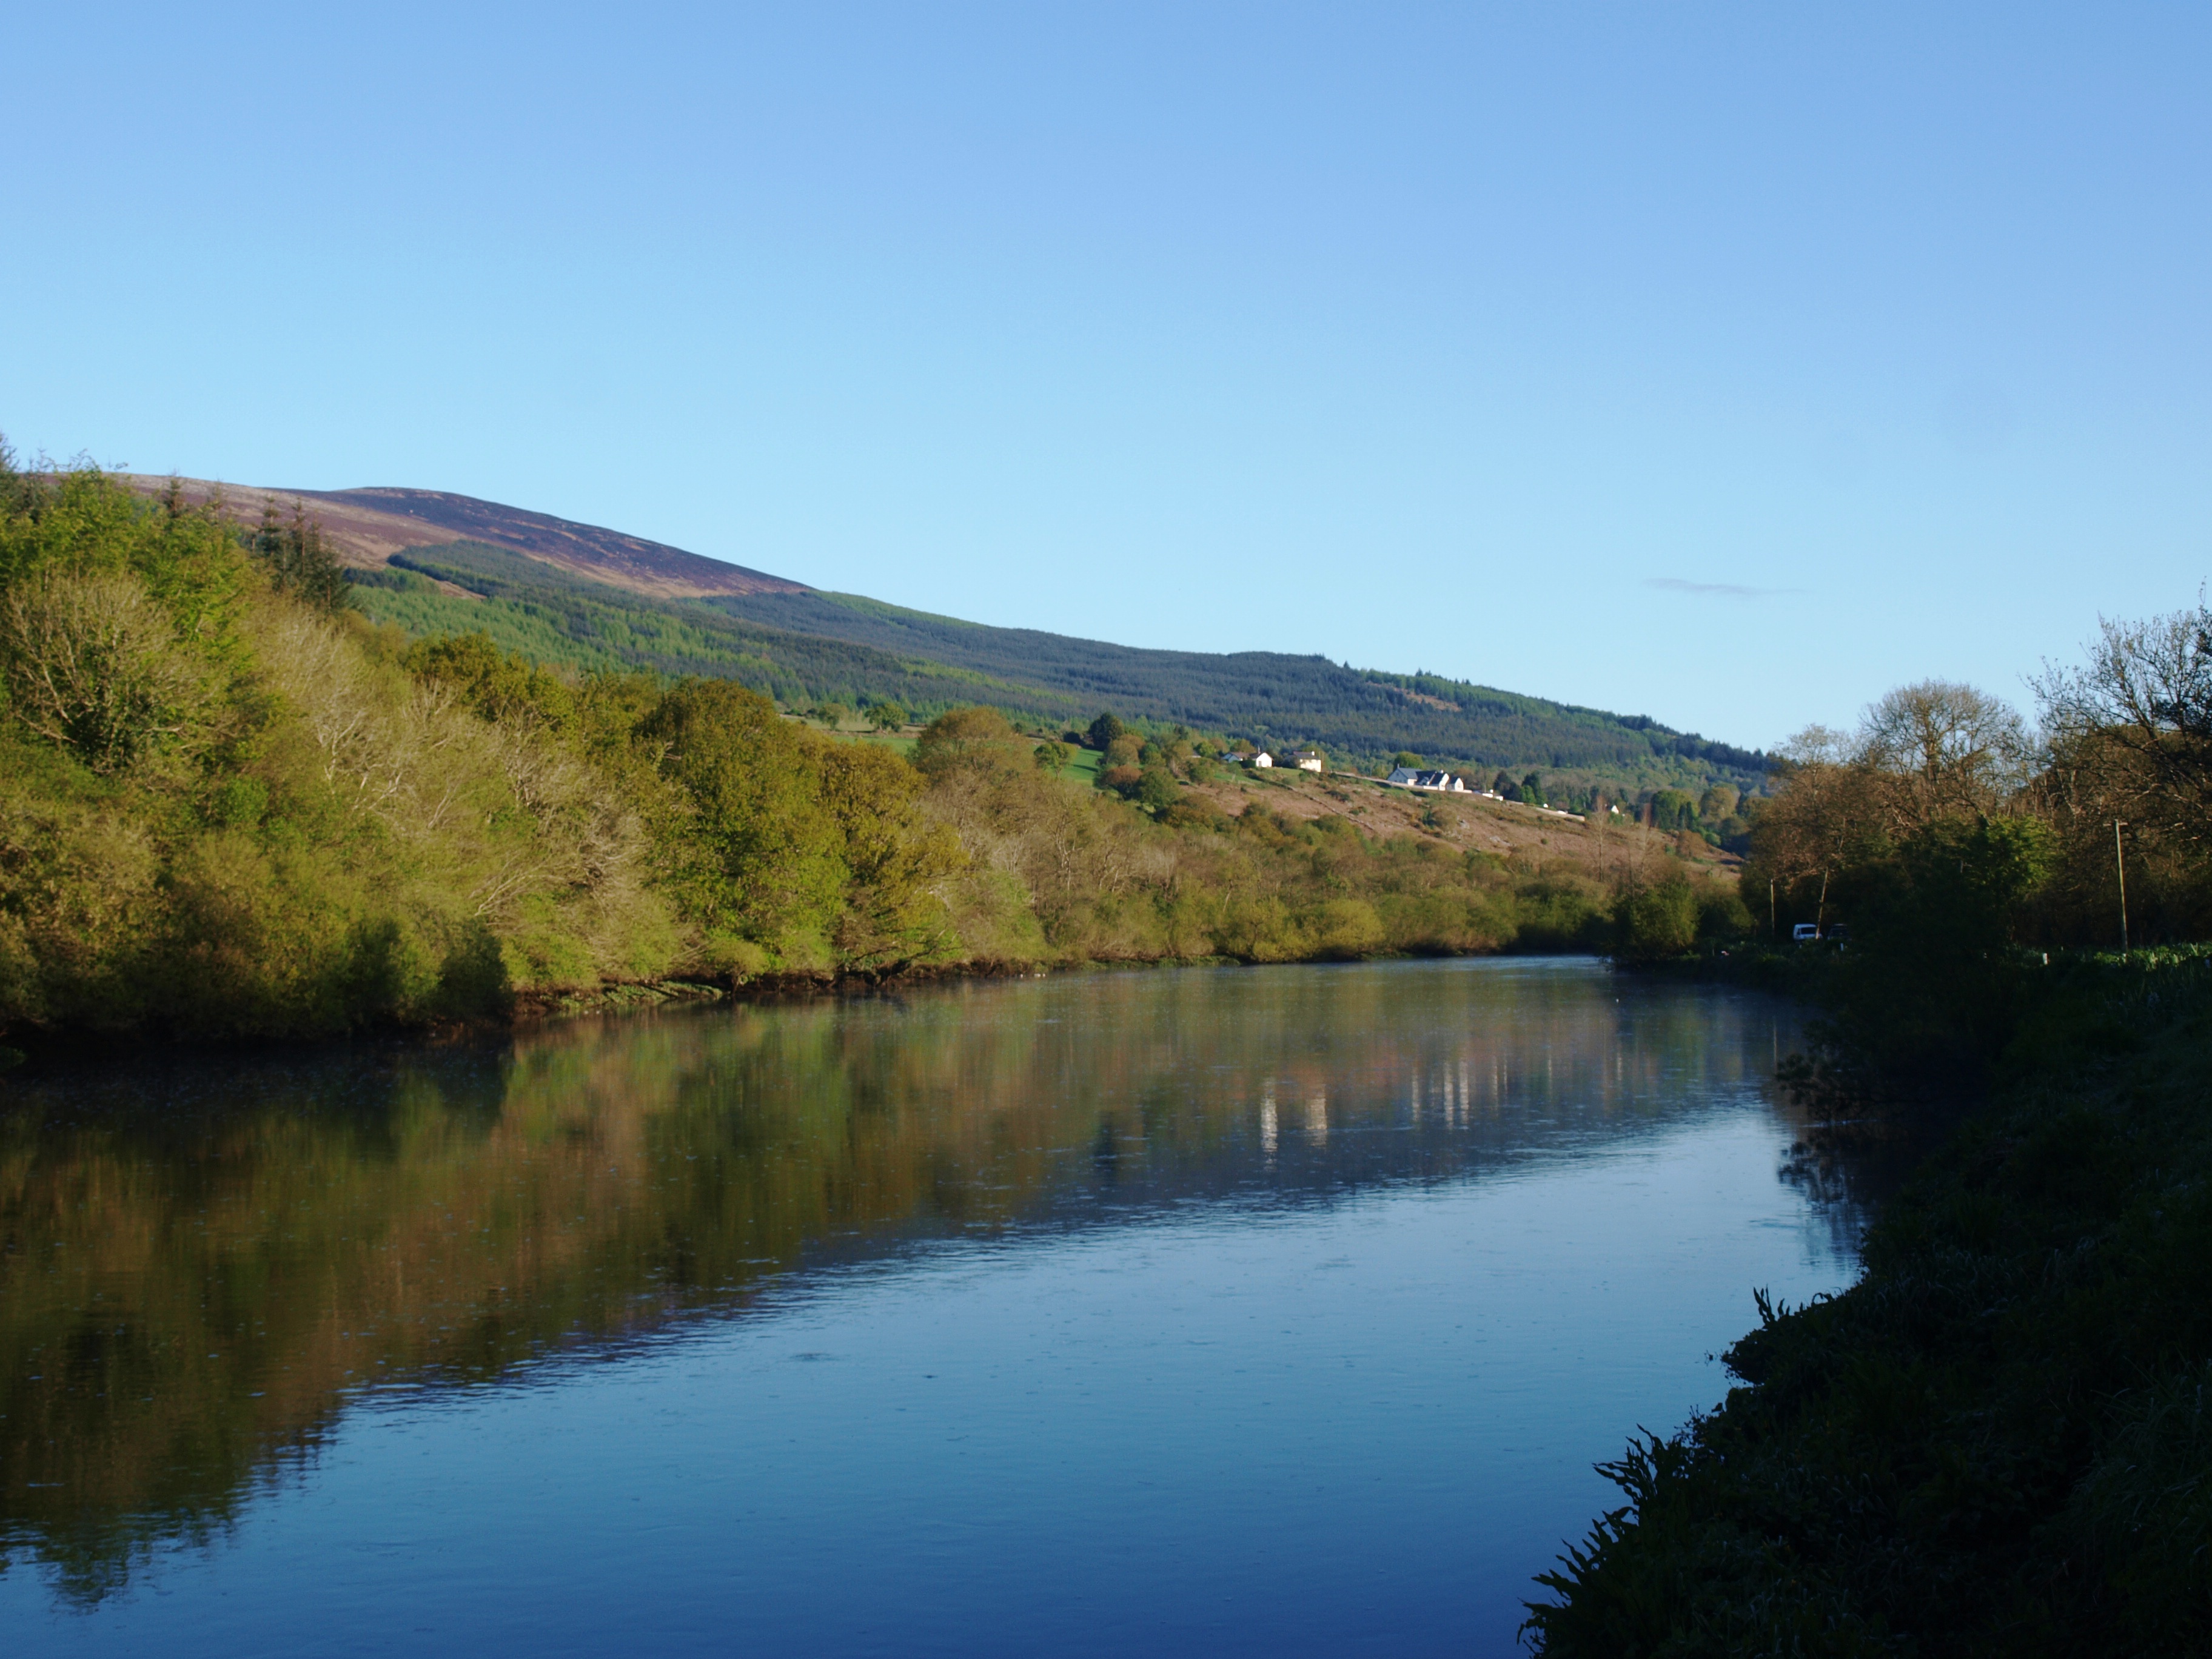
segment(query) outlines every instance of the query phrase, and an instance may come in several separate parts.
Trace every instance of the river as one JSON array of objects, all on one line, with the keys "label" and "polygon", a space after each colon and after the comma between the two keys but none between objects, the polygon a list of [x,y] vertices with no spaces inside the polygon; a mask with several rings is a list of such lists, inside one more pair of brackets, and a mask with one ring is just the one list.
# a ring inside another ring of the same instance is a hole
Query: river
[{"label": "river", "polygon": [[1640,1425],[1671,1429],[1727,1388],[1714,1354],[1754,1321],[1754,1286],[1795,1304],[1853,1277],[1856,1215],[1784,1175],[1798,1124],[1770,1082],[1795,1033],[1788,1006],[1743,991],[1620,977],[1589,960],[1502,960],[1088,974],[580,1023],[483,1043],[377,1042],[271,1055],[123,1059],[0,1087],[0,1646],[31,1656],[459,1653],[850,1656],[1509,1654],[1535,1574],[1618,1496],[1590,1470]]}]

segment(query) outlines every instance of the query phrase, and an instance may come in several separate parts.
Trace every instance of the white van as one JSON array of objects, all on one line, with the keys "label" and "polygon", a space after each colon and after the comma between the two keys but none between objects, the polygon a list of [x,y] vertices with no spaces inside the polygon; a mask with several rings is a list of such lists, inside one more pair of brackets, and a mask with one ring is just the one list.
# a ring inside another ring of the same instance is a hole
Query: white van
[{"label": "white van", "polygon": [[1792,935],[1793,943],[1800,945],[1817,941],[1822,937],[1818,924],[1800,922],[1793,926]]}]

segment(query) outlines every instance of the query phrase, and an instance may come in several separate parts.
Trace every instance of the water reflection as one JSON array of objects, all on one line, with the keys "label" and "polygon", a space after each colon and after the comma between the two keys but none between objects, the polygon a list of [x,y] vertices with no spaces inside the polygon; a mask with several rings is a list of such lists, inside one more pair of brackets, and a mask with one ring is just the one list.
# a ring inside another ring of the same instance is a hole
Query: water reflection
[{"label": "water reflection", "polygon": [[67,1595],[97,1600],[151,1547],[218,1532],[316,1447],[362,1389],[482,1384],[561,1352],[647,1337],[687,1312],[743,1310],[769,1285],[821,1265],[890,1255],[925,1240],[1121,1225],[1194,1204],[1295,1209],[1388,1183],[1455,1182],[1664,1127],[1762,1085],[1788,1037],[1787,1012],[1764,1000],[1712,990],[1624,986],[1589,963],[1387,964],[1119,975],[947,988],[915,995],[693,1012],[559,1028],[488,1047],[367,1046],[310,1058],[179,1063],[35,1079],[8,1094],[0,1130],[0,1518],[8,1546],[47,1561]]}]

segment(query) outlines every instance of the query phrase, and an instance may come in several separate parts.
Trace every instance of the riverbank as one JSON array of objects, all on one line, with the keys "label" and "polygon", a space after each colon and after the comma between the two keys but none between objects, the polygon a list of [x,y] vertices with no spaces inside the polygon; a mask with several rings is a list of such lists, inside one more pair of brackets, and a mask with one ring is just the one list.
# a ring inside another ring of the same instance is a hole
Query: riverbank
[{"label": "riverbank", "polygon": [[[337,1036],[447,1041],[530,1030],[558,1023],[717,1002],[763,1004],[896,991],[958,981],[982,981],[1114,972],[1146,972],[1186,967],[1314,965],[1346,960],[1331,955],[1266,963],[1214,955],[1049,963],[981,961],[903,967],[874,973],[824,970],[770,971],[713,980],[693,977],[604,983],[598,987],[532,988],[515,992],[503,1006],[463,1018],[376,1024]],[[16,1047],[0,1046],[0,1078],[29,1060],[77,1058],[112,1048],[117,1042],[187,1049],[198,1046],[254,1051],[328,1043],[334,1034],[240,1036],[231,1033],[210,1034],[196,1045],[190,1033],[118,1032],[68,1027],[18,1030],[9,1039]],[[1375,954],[1356,959],[1366,961],[1588,955],[1589,951],[1509,951]]]},{"label": "riverbank", "polygon": [[1724,1357],[1738,1384],[1718,1409],[1673,1437],[1635,1443],[1609,1471],[1627,1498],[1544,1581],[1555,1600],[1533,1609],[1530,1630],[1547,1655],[2177,1653],[2212,1642],[2212,963],[2185,951],[2057,962],[1990,1077],[1990,1097],[1924,1165],[1868,1233],[1862,1282],[1837,1297],[1771,1313]]}]

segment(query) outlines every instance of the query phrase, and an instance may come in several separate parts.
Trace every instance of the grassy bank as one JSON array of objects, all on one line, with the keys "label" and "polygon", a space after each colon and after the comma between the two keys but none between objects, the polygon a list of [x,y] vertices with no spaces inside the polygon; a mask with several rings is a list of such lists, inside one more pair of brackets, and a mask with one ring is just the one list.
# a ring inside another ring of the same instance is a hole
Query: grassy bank
[{"label": "grassy bank", "polygon": [[1610,1471],[1627,1498],[1546,1582],[1553,1596],[1530,1620],[1540,1650],[1555,1656],[2175,1654],[2212,1644],[2212,963],[2200,950],[2036,960],[2010,1041],[1988,1071],[1989,1100],[1922,1170],[1868,1235],[1862,1282],[1808,1309],[1775,1309],[1724,1357],[1737,1383],[1720,1407],[1674,1437],[1639,1440]]}]

